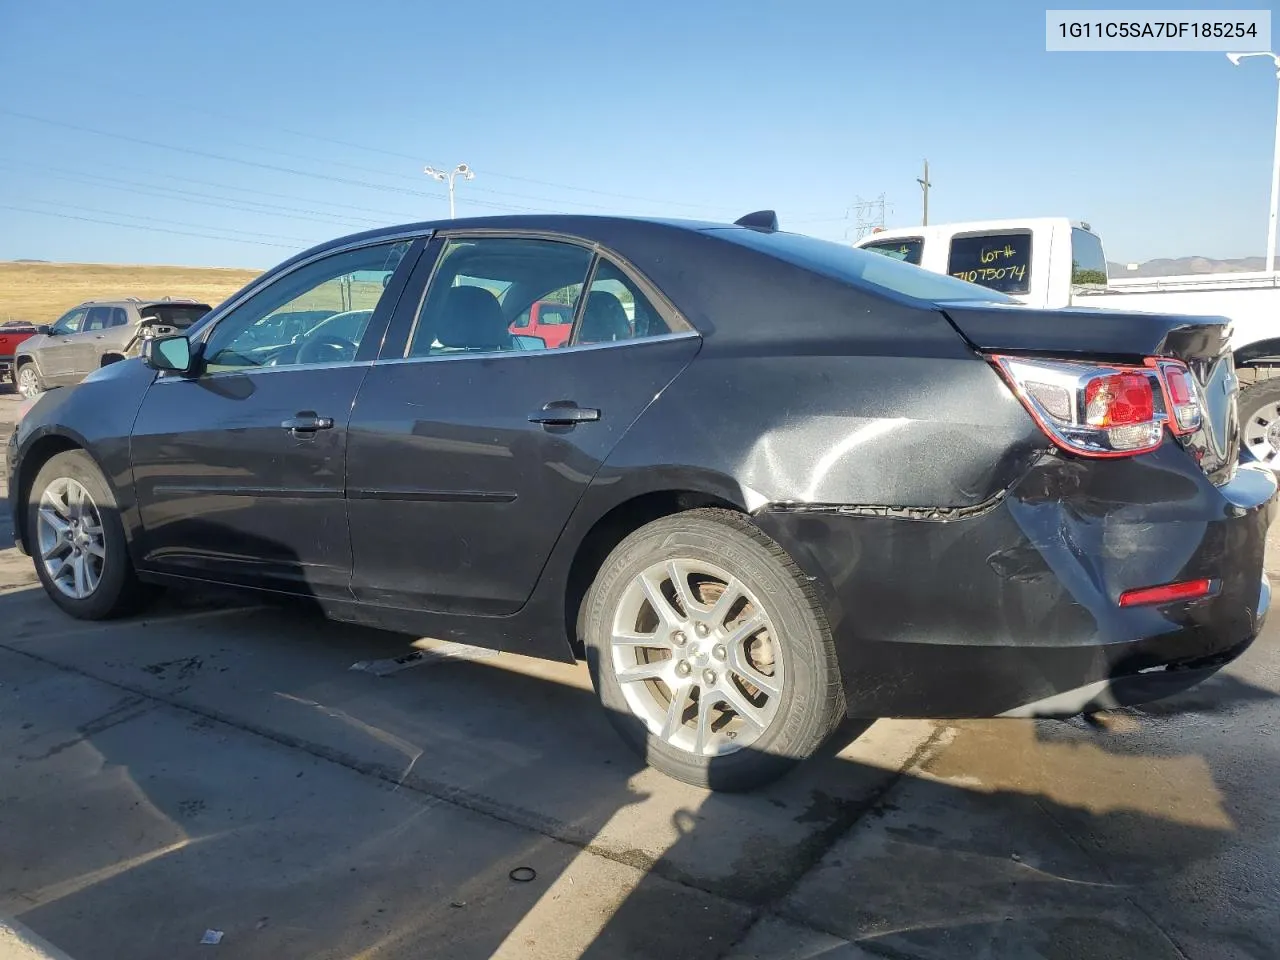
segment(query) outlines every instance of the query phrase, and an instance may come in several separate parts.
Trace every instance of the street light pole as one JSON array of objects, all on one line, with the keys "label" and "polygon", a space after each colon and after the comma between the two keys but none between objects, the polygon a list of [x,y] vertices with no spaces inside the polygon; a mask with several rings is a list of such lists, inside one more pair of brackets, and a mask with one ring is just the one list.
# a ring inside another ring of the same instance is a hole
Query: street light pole
[{"label": "street light pole", "polygon": [[1275,65],[1277,73],[1277,112],[1271,186],[1268,240],[1265,269],[1268,273],[1276,270],[1277,237],[1278,219],[1280,219],[1280,56],[1272,52],[1252,52],[1250,53],[1228,53],[1227,57],[1233,65],[1238,66],[1246,58],[1258,56],[1270,57]]},{"label": "street light pole", "polygon": [[450,220],[455,219],[455,179],[460,176],[466,180],[473,180],[475,175],[466,163],[461,163],[452,171],[445,172],[430,166],[424,167],[424,173],[438,181],[447,181],[450,207]]}]

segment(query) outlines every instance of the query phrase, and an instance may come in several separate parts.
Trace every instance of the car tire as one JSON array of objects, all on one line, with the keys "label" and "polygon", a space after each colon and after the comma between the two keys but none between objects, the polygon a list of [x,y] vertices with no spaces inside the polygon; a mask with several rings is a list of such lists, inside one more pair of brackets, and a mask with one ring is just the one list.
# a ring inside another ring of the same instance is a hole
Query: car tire
[{"label": "car tire", "polygon": [[824,612],[809,581],[782,548],[739,513],[720,509],[697,509],[659,519],[628,535],[607,557],[586,597],[579,623],[595,689],[608,716],[626,742],[652,766],[679,780],[720,791],[744,791],[775,780],[819,748],[843,718],[845,707],[837,659]]},{"label": "car tire", "polygon": [[115,498],[100,469],[84,451],[74,450],[56,454],[40,468],[30,489],[26,506],[27,543],[40,581],[51,599],[69,615],[84,620],[104,620],[126,615],[139,609],[150,596],[151,590],[137,579]]},{"label": "car tire", "polygon": [[27,399],[34,399],[44,392],[45,388],[34,363],[29,361],[20,365],[15,372],[14,377],[15,388],[20,395]]},{"label": "car tire", "polygon": [[1257,460],[1275,470],[1280,470],[1280,376],[1255,382],[1241,391],[1238,402],[1241,444]]}]

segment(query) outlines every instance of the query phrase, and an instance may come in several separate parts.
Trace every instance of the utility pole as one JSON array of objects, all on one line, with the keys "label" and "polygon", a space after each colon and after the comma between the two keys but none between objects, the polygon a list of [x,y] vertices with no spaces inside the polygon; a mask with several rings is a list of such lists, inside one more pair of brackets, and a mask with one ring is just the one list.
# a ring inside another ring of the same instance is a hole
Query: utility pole
[{"label": "utility pole", "polygon": [[929,167],[927,159],[923,163],[923,178],[917,178],[917,182],[921,185],[923,196],[923,220],[922,225],[928,226],[928,206],[929,190],[931,186],[929,179]]}]

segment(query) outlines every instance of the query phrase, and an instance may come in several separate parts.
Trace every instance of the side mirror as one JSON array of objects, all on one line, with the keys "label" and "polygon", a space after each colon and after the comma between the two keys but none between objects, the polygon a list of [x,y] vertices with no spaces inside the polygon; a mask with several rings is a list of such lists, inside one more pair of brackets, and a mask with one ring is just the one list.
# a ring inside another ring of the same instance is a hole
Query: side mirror
[{"label": "side mirror", "polygon": [[50,335],[52,328],[50,324],[40,324],[35,326],[37,334],[46,336]]},{"label": "side mirror", "polygon": [[191,343],[185,335],[174,335],[144,339],[142,346],[142,355],[145,364],[153,369],[161,371],[170,371],[182,374],[190,373],[194,364],[194,353]]},{"label": "side mirror", "polygon": [[540,350],[547,349],[547,343],[544,338],[527,335],[513,335],[512,339],[518,350]]}]

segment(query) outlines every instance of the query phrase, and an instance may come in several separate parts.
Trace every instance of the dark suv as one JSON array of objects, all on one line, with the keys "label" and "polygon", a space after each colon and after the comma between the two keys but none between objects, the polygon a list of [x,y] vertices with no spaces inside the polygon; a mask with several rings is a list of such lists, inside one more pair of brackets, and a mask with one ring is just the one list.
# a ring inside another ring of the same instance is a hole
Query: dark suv
[{"label": "dark suv", "polygon": [[211,309],[209,305],[186,299],[144,300],[130,298],[122,300],[85,302],[65,314],[51,326],[40,326],[38,335],[28,339],[19,346],[14,357],[14,375],[19,392],[30,399],[50,387],[77,383],[94,370],[108,363],[137,353],[137,346],[144,337],[182,332]]}]

